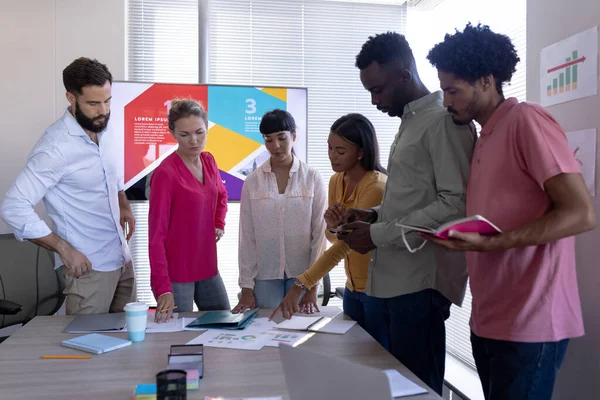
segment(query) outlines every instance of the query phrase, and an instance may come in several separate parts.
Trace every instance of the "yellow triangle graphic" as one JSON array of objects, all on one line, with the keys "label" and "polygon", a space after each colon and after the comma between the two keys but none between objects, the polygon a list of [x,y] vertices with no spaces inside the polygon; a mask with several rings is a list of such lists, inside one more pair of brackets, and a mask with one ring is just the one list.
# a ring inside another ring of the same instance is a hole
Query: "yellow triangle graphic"
[{"label": "yellow triangle graphic", "polygon": [[263,88],[262,91],[285,102],[287,102],[287,89],[283,88]]},{"label": "yellow triangle graphic", "polygon": [[219,125],[215,125],[208,131],[207,142],[204,151],[210,152],[214,157],[219,168],[224,171],[228,172],[246,157],[262,145],[255,141]]}]

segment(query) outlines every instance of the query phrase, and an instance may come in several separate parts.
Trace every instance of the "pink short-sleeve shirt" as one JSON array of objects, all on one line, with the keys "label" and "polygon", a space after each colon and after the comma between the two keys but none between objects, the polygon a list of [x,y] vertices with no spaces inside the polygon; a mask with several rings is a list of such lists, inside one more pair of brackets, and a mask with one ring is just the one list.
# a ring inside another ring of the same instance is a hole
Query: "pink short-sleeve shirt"
[{"label": "pink short-sleeve shirt", "polygon": [[[471,330],[480,337],[519,342],[547,342],[582,336],[584,332],[575,265],[574,237],[568,237],[548,244],[495,252],[471,252],[467,254],[468,269],[473,300],[471,322]],[[544,189],[544,181],[562,173],[580,173],[579,167],[570,149],[564,132],[556,120],[543,107],[529,103],[520,103],[513,97],[503,102],[483,128],[474,153],[467,190],[467,215],[482,215],[504,231],[509,231],[536,220],[549,211],[552,202]]]}]

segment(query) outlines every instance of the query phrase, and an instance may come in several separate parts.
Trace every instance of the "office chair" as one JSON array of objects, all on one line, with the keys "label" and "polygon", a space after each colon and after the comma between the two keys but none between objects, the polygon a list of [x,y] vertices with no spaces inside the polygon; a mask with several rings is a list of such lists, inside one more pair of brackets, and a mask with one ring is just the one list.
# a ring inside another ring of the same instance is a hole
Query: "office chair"
[{"label": "office chair", "polygon": [[[343,300],[344,290],[345,292],[345,287],[338,287],[334,290],[336,291],[331,291],[330,281],[329,284],[329,295],[326,302],[324,298],[322,306],[326,306],[331,298],[336,297],[342,300]],[[324,284],[324,292],[325,290],[325,282]]]},{"label": "office chair", "polygon": [[331,287],[331,281],[330,276],[331,275],[327,274],[323,277],[322,282],[322,293],[319,293],[318,298],[321,299],[321,306],[327,306],[331,297],[334,297],[332,296]]},{"label": "office chair", "polygon": [[[49,251],[41,248],[30,242],[19,242],[11,235],[0,235],[0,253],[2,257],[0,264],[0,329],[14,325],[27,323],[37,315],[53,315],[59,310],[65,299],[63,292],[64,286],[62,275],[59,271],[54,270],[54,255]],[[1,343],[5,338],[0,338]]]}]

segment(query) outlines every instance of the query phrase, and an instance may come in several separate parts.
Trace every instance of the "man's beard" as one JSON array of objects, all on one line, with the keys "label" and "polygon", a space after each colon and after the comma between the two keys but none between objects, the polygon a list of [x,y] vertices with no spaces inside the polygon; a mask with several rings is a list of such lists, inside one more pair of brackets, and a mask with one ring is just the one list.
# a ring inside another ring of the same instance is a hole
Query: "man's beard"
[{"label": "man's beard", "polygon": [[[96,133],[99,133],[106,129],[110,118],[110,112],[103,116],[99,116],[91,119],[86,116],[82,113],[78,103],[77,102],[75,112],[75,116],[76,120],[83,129]],[[104,121],[99,124],[94,122],[104,119]]]},{"label": "man's beard", "polygon": [[452,114],[452,117],[455,124],[460,125],[467,125],[471,123],[475,118],[477,114],[478,106],[477,101],[478,103],[478,97],[476,93],[473,94],[471,101],[468,108],[465,112],[466,116],[466,119],[459,119],[459,113],[451,107],[447,107],[447,111]]}]

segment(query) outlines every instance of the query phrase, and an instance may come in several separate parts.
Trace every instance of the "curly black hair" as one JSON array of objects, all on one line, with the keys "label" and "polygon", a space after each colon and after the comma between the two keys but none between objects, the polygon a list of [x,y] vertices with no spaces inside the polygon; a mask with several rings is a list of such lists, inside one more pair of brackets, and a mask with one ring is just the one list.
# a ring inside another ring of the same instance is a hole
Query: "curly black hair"
[{"label": "curly black hair", "polygon": [[462,32],[457,31],[453,34],[446,34],[444,41],[434,46],[430,51],[427,58],[434,67],[441,71],[451,73],[469,82],[473,82],[482,77],[492,75],[495,79],[497,91],[502,95],[502,87],[505,82],[510,82],[512,76],[516,70],[516,65],[520,60],[513,44],[508,36],[494,32],[486,25],[479,24],[475,26],[469,23]]},{"label": "curly black hair", "polygon": [[367,41],[363,45],[360,52],[356,57],[356,67],[362,70],[368,67],[374,61],[382,65],[399,60],[413,61],[414,59],[412,51],[404,35],[394,32],[388,32],[369,37]]}]

